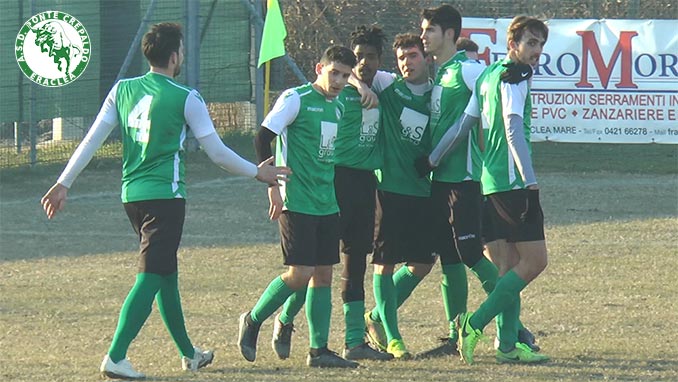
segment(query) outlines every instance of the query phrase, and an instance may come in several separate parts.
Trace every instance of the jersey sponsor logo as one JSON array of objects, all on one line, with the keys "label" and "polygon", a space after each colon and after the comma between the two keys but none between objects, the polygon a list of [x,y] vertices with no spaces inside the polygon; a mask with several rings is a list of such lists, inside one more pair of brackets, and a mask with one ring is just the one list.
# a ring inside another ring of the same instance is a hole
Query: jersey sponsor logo
[{"label": "jersey sponsor logo", "polygon": [[307,111],[312,112],[324,112],[324,108],[320,107],[307,106],[306,109]]},{"label": "jersey sponsor logo", "polygon": [[424,134],[429,119],[428,115],[420,113],[414,110],[404,107],[400,115],[401,131],[401,140],[405,140],[415,145],[419,145]]},{"label": "jersey sponsor logo", "polygon": [[375,108],[376,109],[362,109],[362,122],[360,134],[360,145],[362,146],[373,145],[376,141],[376,139],[379,127],[379,110]]},{"label": "jersey sponsor logo", "polygon": [[20,29],[15,40],[15,52],[16,60],[21,70],[27,78],[39,85],[47,87],[58,87],[66,85],[74,81],[84,72],[90,59],[91,49],[89,36],[84,26],[72,15],[58,11],[47,11],[36,14],[27,20]]},{"label": "jersey sponsor logo", "polygon": [[411,101],[412,99],[413,98],[409,95],[405,93],[401,90],[397,88],[394,91],[397,95],[406,100]]},{"label": "jersey sponsor logo", "polygon": [[321,132],[319,148],[318,153],[318,159],[322,162],[326,162],[330,163],[334,161],[335,142],[337,133],[338,124],[334,122],[321,121]]},{"label": "jersey sponsor logo", "polygon": [[431,102],[430,106],[432,115],[433,114],[437,114],[436,115],[440,114],[441,110],[441,100],[443,88],[439,85],[435,85],[432,90],[431,95]]}]

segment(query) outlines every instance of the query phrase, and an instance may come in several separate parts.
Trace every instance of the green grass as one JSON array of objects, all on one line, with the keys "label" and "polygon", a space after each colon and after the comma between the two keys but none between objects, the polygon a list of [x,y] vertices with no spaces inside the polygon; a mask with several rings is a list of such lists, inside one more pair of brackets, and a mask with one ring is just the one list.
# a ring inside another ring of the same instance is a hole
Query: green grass
[{"label": "green grass", "polygon": [[[191,154],[188,166],[189,198],[185,231],[180,252],[180,283],[189,334],[196,344],[217,350],[215,364],[193,376],[180,372],[180,360],[156,310],[128,352],[134,364],[154,381],[351,381],[372,380],[395,381],[678,381],[678,343],[675,257],[678,252],[678,182],[675,146],[545,144],[534,145],[538,176],[541,186],[550,264],[545,273],[523,292],[523,320],[537,335],[539,344],[554,361],[535,367],[496,365],[490,344],[481,343],[476,352],[477,365],[469,367],[454,359],[365,364],[355,371],[311,370],[304,366],[309,331],[302,314],[297,318],[291,360],[279,361],[270,348],[271,320],[262,325],[257,363],[248,363],[240,356],[236,344],[238,315],[252,306],[269,281],[283,271],[276,224],[267,221],[266,188],[252,180],[226,175],[199,153]],[[120,173],[118,160],[105,159],[94,162],[74,183],[66,210],[53,221],[47,221],[37,201],[61,172],[64,163],[0,171],[0,346],[0,381],[89,381],[98,379],[98,366],[110,343],[121,304],[135,277],[137,244],[119,200]],[[400,310],[400,329],[409,348],[417,353],[434,345],[437,337],[445,334],[444,312],[439,295],[440,270],[437,265]],[[341,350],[344,325],[336,271],[330,348]],[[471,274],[469,309],[475,309],[484,295],[479,284]],[[225,140],[252,158],[249,136],[234,136]],[[366,278],[367,306],[372,306],[370,269]],[[492,324],[485,333],[494,336]]]}]

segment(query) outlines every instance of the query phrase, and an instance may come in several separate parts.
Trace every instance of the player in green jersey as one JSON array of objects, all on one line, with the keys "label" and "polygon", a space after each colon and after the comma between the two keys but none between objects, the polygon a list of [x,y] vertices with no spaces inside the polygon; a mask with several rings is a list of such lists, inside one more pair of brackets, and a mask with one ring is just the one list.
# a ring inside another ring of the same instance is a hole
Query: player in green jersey
[{"label": "player in green jersey", "polygon": [[510,363],[535,363],[547,361],[549,357],[538,353],[518,340],[520,301],[520,291],[544,270],[547,264],[547,255],[544,236],[543,215],[539,201],[539,192],[532,164],[530,142],[531,105],[529,80],[513,84],[504,82],[506,67],[521,68],[529,65],[525,71],[519,70],[519,76],[529,79],[532,75],[530,66],[536,66],[548,36],[548,28],[541,20],[525,16],[519,16],[514,19],[507,30],[508,56],[485,69],[477,81],[473,96],[459,121],[450,128],[431,155],[436,157],[436,150],[442,146],[444,151],[454,146],[456,138],[482,120],[485,148],[481,181],[484,194],[488,200],[489,232],[487,245],[501,275],[494,289],[475,312],[461,314],[459,333],[461,357],[467,363],[472,364],[474,350],[485,326],[497,315],[500,345],[496,352],[496,361]]},{"label": "player in green jersey", "polygon": [[289,303],[301,305],[305,303],[309,331],[310,349],[306,364],[311,367],[358,367],[356,362],[344,359],[327,348],[331,313],[331,292],[332,266],[339,262],[339,212],[334,187],[335,143],[339,122],[344,112],[344,106],[335,98],[344,88],[357,61],[353,52],[346,47],[334,46],[327,49],[315,68],[317,77],[315,82],[287,90],[279,97],[270,113],[265,118],[254,142],[258,157],[268,157],[271,153],[270,143],[277,137],[276,162],[287,165],[294,171],[289,181],[269,188],[269,218],[279,221],[284,263],[289,268],[285,273],[271,281],[254,307],[240,316],[238,344],[243,357],[252,363],[255,359],[258,334],[261,323],[293,296]]},{"label": "player in green jersey", "polygon": [[[431,83],[429,79],[428,63],[420,37],[412,34],[400,34],[395,37],[393,47],[401,78],[379,71],[373,82],[373,89],[378,93],[381,111],[380,125],[383,132],[384,162],[379,174],[377,208],[377,228],[373,258],[374,270],[374,291],[376,307],[366,314],[366,323],[368,338],[373,345],[392,354],[398,359],[407,359],[413,357],[406,347],[398,328],[397,309],[431,269],[435,259],[429,247],[430,180],[419,177],[411,164],[417,158],[430,150],[430,137],[428,129],[429,109]],[[395,266],[401,263],[406,264],[394,274]]]},{"label": "player in green jersey", "polygon": [[[443,276],[441,288],[447,319],[449,323],[449,335],[440,346],[418,355],[422,358],[457,354],[457,329],[455,321],[459,314],[465,312],[468,292],[465,264],[479,280],[486,293],[491,293],[498,278],[497,267],[483,255],[481,236],[482,197],[480,184],[481,160],[476,134],[457,139],[456,148],[437,162],[433,174],[431,198],[434,206],[436,227],[434,240],[435,252],[439,254]],[[457,51],[456,45],[461,29],[462,19],[460,13],[449,4],[422,10],[422,39],[427,53],[432,54],[438,67],[431,102],[431,124],[432,142],[435,146],[452,125],[458,120],[470,98],[477,78],[486,66],[476,61],[467,59],[466,51]]]},{"label": "player in green jersey", "polygon": [[[351,35],[351,46],[358,62],[354,74],[361,83],[346,86],[338,96],[339,101],[344,105],[345,111],[340,121],[335,142],[335,190],[340,212],[340,250],[343,267],[341,287],[345,324],[345,346],[343,352],[344,358],[354,360],[390,360],[393,355],[375,350],[365,342],[365,301],[364,283],[367,255],[372,252],[375,218],[376,179],[373,171],[381,166],[382,158],[379,129],[379,109],[364,107],[360,87],[364,84],[369,88],[380,65],[385,37],[379,26],[359,26]],[[272,342],[273,349],[280,359],[285,359],[290,356],[291,340],[294,325],[292,321],[303,305],[306,288],[289,297],[281,311],[276,317]]]},{"label": "player in green jersey", "polygon": [[182,369],[193,371],[208,365],[213,359],[213,353],[193,346],[186,332],[178,287],[177,253],[185,216],[184,144],[188,126],[213,162],[230,172],[255,178],[271,185],[289,173],[288,169],[270,166],[273,158],[262,162],[258,167],[240,157],[223,144],[215,130],[204,102],[198,92],[174,81],[183,61],[183,39],[180,24],[162,23],[153,26],[143,38],[142,49],[151,69],[145,76],[118,81],[110,91],[94,123],[68,163],[57,182],[45,195],[41,201],[48,218],[52,219],[65,205],[68,191],[73,182],[116,126],[120,125],[123,139],[122,199],[124,207],[140,243],[140,261],[135,283],[122,306],[117,328],[108,352],[101,365],[100,372],[109,378],[138,379],[144,378],[144,374],[136,371],[126,357],[128,348],[151,312],[153,301],[156,299],[161,316],[181,355]]}]

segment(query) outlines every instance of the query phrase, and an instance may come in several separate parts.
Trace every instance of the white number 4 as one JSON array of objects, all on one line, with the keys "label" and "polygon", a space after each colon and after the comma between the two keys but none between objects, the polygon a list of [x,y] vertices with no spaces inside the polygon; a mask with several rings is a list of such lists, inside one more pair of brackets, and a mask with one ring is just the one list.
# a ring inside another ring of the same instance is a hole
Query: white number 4
[{"label": "white number 4", "polygon": [[151,122],[148,117],[153,96],[149,95],[145,95],[134,107],[128,116],[127,122],[129,127],[137,129],[134,139],[135,141],[140,142],[147,143],[149,138],[149,133],[151,126]]}]

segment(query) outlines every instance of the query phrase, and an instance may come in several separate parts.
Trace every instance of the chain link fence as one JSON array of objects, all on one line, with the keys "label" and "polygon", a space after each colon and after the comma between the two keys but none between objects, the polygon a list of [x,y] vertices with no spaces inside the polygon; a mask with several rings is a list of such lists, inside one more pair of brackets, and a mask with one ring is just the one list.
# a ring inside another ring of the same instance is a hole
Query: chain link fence
[{"label": "chain link fence", "polygon": [[[261,86],[261,76],[256,75],[255,61],[257,41],[256,22],[265,1],[257,0],[97,0],[18,0],[6,3],[0,15],[0,30],[5,37],[0,48],[0,67],[5,75],[0,77],[0,168],[50,162],[63,162],[68,158],[89,127],[105,96],[117,77],[124,63],[128,64],[124,77],[138,76],[149,70],[134,39],[139,31],[144,32],[149,24],[164,21],[175,21],[186,25],[192,22],[187,15],[190,6],[196,7],[199,50],[199,75],[196,85],[204,96],[219,132],[253,130],[262,116],[257,116],[255,89]],[[420,14],[422,8],[448,3],[458,8],[464,17],[499,18],[527,14],[547,19],[675,19],[678,31],[678,1],[674,0],[491,0],[487,1],[467,0],[453,2],[429,0],[279,0],[288,32],[286,46],[288,54],[308,80],[314,80],[314,66],[324,48],[332,44],[348,44],[350,34],[359,24],[383,26],[387,37],[404,32],[419,32]],[[57,10],[73,14],[87,29],[93,46],[91,60],[84,74],[71,84],[56,88],[47,88],[34,84],[22,74],[14,58],[14,36],[25,21],[33,15],[47,10]],[[272,63],[272,102],[282,89],[298,85],[299,80],[285,60],[276,58]],[[104,156],[119,156],[119,144],[113,142],[97,154]],[[395,70],[394,58],[387,49],[384,55],[384,69]],[[182,74],[178,81],[186,83],[186,74]],[[187,55],[194,47],[186,43]]]}]

